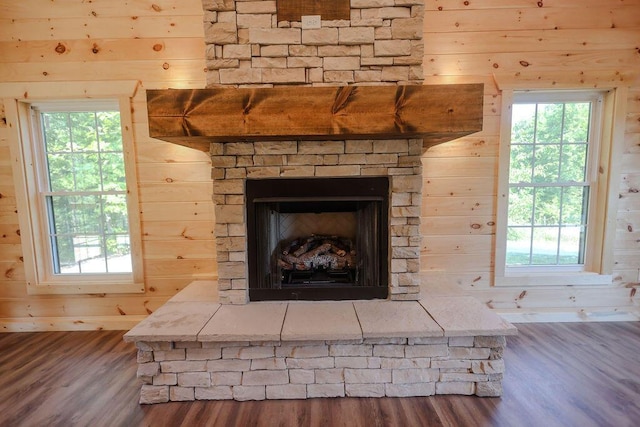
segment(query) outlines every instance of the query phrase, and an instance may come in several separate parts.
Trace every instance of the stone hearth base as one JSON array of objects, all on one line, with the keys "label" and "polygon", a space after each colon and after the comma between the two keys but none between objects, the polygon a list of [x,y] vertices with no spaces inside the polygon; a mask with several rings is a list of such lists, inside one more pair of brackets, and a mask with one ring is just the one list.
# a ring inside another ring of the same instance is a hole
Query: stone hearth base
[{"label": "stone hearth base", "polygon": [[203,300],[202,293],[212,282],[196,282],[126,334],[125,340],[135,342],[138,349],[138,376],[143,382],[139,403],[157,403],[176,401],[232,399],[236,400],[299,399],[322,397],[397,397],[454,394],[485,396],[501,396],[502,378],[505,368],[502,356],[506,343],[505,336],[516,333],[515,328],[470,297],[432,297],[421,302],[398,301],[301,302],[255,303],[243,306],[231,306]]}]

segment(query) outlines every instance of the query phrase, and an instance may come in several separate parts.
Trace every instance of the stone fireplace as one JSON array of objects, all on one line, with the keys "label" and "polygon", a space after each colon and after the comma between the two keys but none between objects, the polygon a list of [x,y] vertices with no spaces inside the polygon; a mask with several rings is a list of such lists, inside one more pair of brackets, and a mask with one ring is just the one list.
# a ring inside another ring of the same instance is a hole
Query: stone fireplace
[{"label": "stone fireplace", "polygon": [[[218,399],[253,400],[328,397],[389,397],[464,394],[499,396],[502,392],[504,336],[515,333],[515,328],[470,297],[432,295],[425,299],[420,296],[420,223],[422,196],[422,153],[431,146],[482,130],[482,84],[422,86],[422,2],[418,0],[351,0],[344,9],[344,0],[321,2],[203,0],[208,75],[206,90],[147,90],[150,136],[207,152],[211,155],[218,273],[217,281],[194,282],[124,336],[138,346],[138,377],[143,381],[140,403]],[[303,19],[300,13],[282,9],[283,3],[332,9],[337,14]]]}]

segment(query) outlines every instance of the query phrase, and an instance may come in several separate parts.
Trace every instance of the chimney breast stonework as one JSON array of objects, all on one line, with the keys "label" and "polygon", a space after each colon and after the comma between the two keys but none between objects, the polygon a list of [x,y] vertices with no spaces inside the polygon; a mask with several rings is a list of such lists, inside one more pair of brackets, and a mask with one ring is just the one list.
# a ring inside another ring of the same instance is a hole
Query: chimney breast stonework
[{"label": "chimney breast stonework", "polygon": [[[422,41],[424,5],[421,0],[351,0],[350,20],[321,20],[321,28],[303,29],[301,22],[277,21],[277,1],[203,0],[207,69],[207,87],[270,87],[276,85],[334,86],[355,85],[407,85],[422,84],[423,45]],[[390,177],[389,248],[389,295],[392,300],[419,300],[420,242],[420,216],[422,181],[421,157],[423,146],[421,139],[369,140],[221,142],[210,144],[213,170],[219,293],[220,303],[243,304],[248,302],[247,250],[244,183],[247,178],[304,177],[384,176]]]}]

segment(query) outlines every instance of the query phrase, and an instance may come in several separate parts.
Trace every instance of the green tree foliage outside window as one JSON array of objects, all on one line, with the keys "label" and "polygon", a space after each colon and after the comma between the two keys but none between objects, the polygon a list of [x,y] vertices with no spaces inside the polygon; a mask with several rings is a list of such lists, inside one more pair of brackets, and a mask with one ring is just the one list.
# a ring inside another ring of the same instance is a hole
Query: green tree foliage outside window
[{"label": "green tree foliage outside window", "polygon": [[122,139],[119,111],[80,111],[76,112],[41,112],[41,118],[45,148],[44,152],[47,168],[47,190],[44,195],[48,218],[50,241],[53,257],[53,266],[55,274],[102,273],[118,273],[131,272],[131,262],[126,195],[126,186]]},{"label": "green tree foliage outside window", "polygon": [[506,262],[507,267],[545,265],[579,265],[584,263],[589,189],[587,171],[591,102],[551,102],[547,103],[517,103],[513,105],[511,139],[509,179],[509,193]]}]

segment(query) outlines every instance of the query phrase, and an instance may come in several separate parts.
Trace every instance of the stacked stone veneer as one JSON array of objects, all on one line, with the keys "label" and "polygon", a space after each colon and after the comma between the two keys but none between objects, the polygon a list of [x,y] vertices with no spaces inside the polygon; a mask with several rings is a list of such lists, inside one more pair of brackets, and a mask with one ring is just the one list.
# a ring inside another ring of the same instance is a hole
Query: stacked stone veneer
[{"label": "stacked stone veneer", "polygon": [[209,87],[220,85],[327,84],[401,84],[422,82],[423,44],[422,40],[424,7],[422,0],[351,0],[351,15],[349,20],[321,21],[320,29],[302,29],[300,22],[277,21],[276,0],[255,1],[203,0],[207,67],[207,83]]},{"label": "stacked stone veneer", "polygon": [[420,236],[419,229],[422,185],[421,164],[422,140],[403,140],[296,141],[219,143],[211,144],[211,157],[213,168],[219,296],[221,304],[243,304],[248,302],[248,270],[246,256],[247,246],[245,216],[245,178],[368,176],[389,176],[391,192],[390,208],[390,260],[389,293],[392,300],[419,300],[420,282]]},{"label": "stacked stone veneer", "polygon": [[145,404],[178,401],[234,399],[234,400],[299,399],[322,397],[381,397],[428,396],[436,394],[455,394],[485,396],[500,396],[502,392],[504,336],[469,336],[465,337],[448,337],[369,339],[356,342],[245,342],[237,343],[195,342],[138,342],[138,376],[144,383],[141,390],[140,402]]}]

